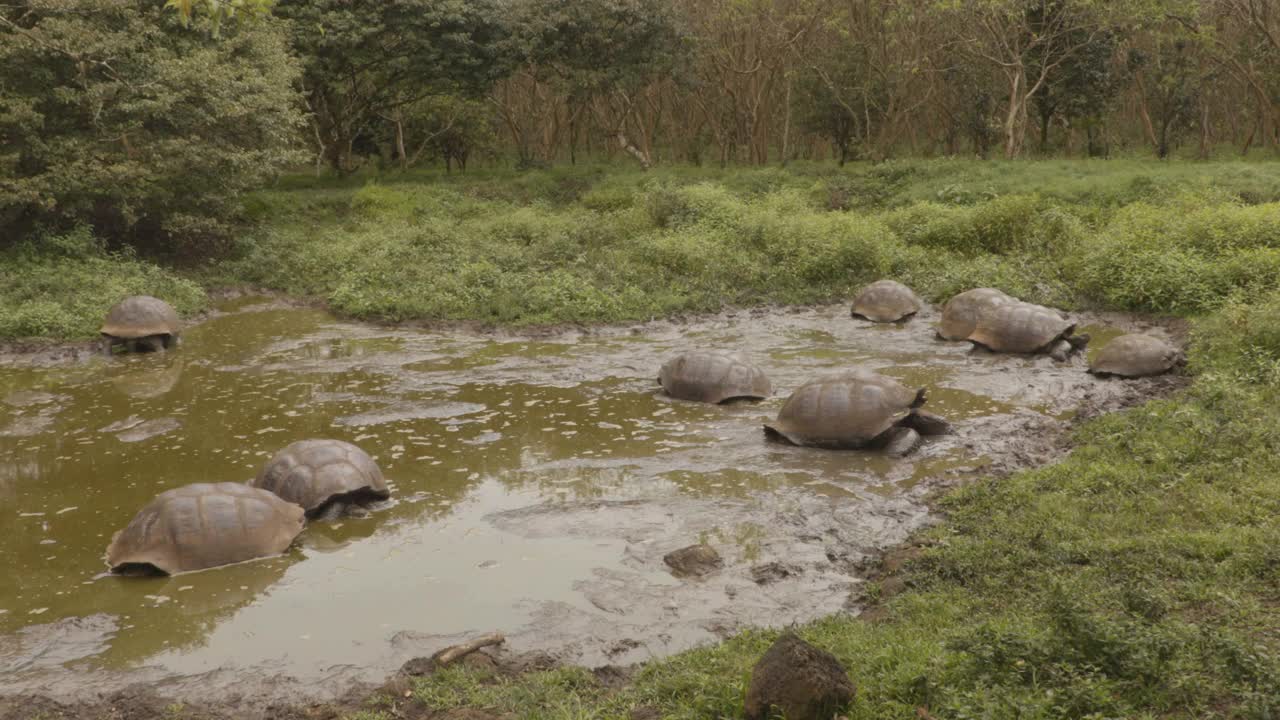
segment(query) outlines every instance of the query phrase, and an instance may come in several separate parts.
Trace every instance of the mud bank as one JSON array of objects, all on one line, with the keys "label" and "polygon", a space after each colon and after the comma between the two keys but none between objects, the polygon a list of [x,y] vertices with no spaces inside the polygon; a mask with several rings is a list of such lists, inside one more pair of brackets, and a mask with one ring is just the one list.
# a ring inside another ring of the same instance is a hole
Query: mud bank
[{"label": "mud bank", "polygon": [[[934,339],[929,312],[904,326],[877,326],[848,318],[846,306],[742,311],[686,320],[532,333],[391,328],[339,321],[316,309],[247,297],[225,301],[170,356],[12,362],[0,371],[0,442],[11,461],[0,464],[0,494],[10,509],[0,518],[0,551],[14,560],[22,586],[0,596],[0,695],[21,712],[38,695],[96,714],[115,696],[142,708],[158,697],[245,717],[273,716],[265,708],[339,702],[382,682],[406,662],[486,631],[501,630],[509,639],[501,656],[597,667],[630,665],[716,640],[746,626],[800,623],[838,612],[855,612],[869,562],[931,521],[929,495],[976,474],[1004,473],[1058,458],[1073,422],[1179,388],[1176,376],[1129,382],[1098,380],[1084,373],[1085,361],[998,356]],[[395,485],[397,503],[370,519],[309,527],[294,550],[282,558],[142,584],[100,575],[103,540],[155,492],[184,482],[245,479],[271,450],[314,434],[350,439],[371,450]],[[856,365],[870,367],[930,389],[928,408],[953,420],[957,433],[934,439],[905,461],[864,453],[837,453],[764,443],[760,428],[791,390],[812,375]],[[743,350],[770,372],[778,395],[760,404],[711,407],[671,401],[656,392],[655,371],[665,357],[689,346]],[[664,554],[702,540],[724,556],[724,568],[701,579],[674,579],[661,560]],[[1139,329],[1180,339],[1177,326],[1118,315],[1080,317],[1098,345],[1117,333]]]}]

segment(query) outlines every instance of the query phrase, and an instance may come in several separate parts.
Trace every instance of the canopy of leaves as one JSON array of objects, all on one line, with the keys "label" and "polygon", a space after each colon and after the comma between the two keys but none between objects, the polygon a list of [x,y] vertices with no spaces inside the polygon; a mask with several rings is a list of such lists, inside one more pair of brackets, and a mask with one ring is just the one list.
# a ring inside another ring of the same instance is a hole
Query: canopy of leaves
[{"label": "canopy of leaves", "polygon": [[35,228],[54,230],[85,224],[107,240],[155,246],[177,236],[190,243],[222,235],[235,212],[238,192],[259,186],[290,160],[301,121],[292,87],[298,74],[277,24],[267,19],[224,29],[223,38],[214,40],[207,26],[184,30],[177,16],[157,4],[123,0],[19,0],[0,9],[0,226],[9,238],[18,238]]},{"label": "canopy of leaves", "polygon": [[549,72],[569,85],[572,94],[589,95],[618,90],[630,92],[648,80],[681,72],[689,58],[691,39],[675,14],[672,5],[664,0],[524,0],[517,8],[512,25],[517,49],[524,61]]}]

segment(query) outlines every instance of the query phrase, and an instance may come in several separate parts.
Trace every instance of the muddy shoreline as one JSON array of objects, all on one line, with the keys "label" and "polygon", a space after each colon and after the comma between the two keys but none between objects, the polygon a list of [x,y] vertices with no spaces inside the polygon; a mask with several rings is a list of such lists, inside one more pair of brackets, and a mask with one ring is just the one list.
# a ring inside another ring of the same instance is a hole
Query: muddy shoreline
[{"label": "muddy shoreline", "polygon": [[[621,566],[603,569],[577,586],[595,616],[553,602],[539,608],[528,626],[509,633],[508,647],[475,660],[508,672],[560,663],[604,668],[614,681],[638,662],[731,634],[752,617],[770,617],[776,607],[808,608],[799,619],[863,611],[861,583],[876,576],[884,554],[899,555],[921,527],[941,519],[929,507],[937,494],[973,478],[999,476],[1054,461],[1069,450],[1071,431],[1081,420],[1171,393],[1187,383],[1186,377],[1170,376],[1134,382],[1093,380],[1084,376],[1082,358],[1060,367],[1045,359],[1018,359],[1012,366],[1024,384],[1008,383],[1006,369],[948,346],[945,361],[973,372],[949,380],[960,401],[974,393],[1010,405],[991,414],[974,414],[945,445],[932,447],[899,471],[886,471],[899,488],[885,497],[864,493],[853,503],[796,486],[750,491],[745,497],[584,497],[565,502],[530,502],[485,512],[483,523],[532,543],[567,538],[589,545],[609,541],[625,545]],[[37,672],[0,673],[0,717],[162,717],[176,701],[193,717],[324,717],[362,707],[363,700],[382,686],[385,673],[342,664],[301,679],[265,668],[220,670],[180,675],[155,666],[109,671],[80,662],[58,663],[56,643],[49,645],[52,656]],[[930,349],[929,340],[914,339],[904,348],[901,329],[873,330],[848,324],[843,305],[802,308],[750,308],[703,316],[623,325],[527,330],[446,328],[454,335],[471,334],[481,339],[560,340],[572,347],[578,340],[640,336],[665,348],[694,337],[734,337],[742,325],[748,343],[753,332],[794,339],[774,347],[775,357],[788,359],[798,345],[842,347],[849,333],[879,332],[880,341],[908,355]],[[729,566],[713,583],[640,584],[670,547],[720,530],[717,518],[768,529],[745,542],[722,540]],[[540,367],[550,387],[571,386],[591,377],[621,374],[636,389],[652,374],[650,351],[604,354],[586,368],[570,362],[543,366],[537,358],[522,364],[481,367],[471,371],[488,382],[510,381]],[[1182,342],[1186,327],[1177,321],[1080,312],[1081,322],[1124,330],[1153,330]],[[391,637],[392,657],[411,660],[469,638],[402,632]],[[840,358],[799,358],[781,377],[784,387]],[[414,325],[384,326],[343,322],[336,335],[418,332]],[[31,635],[38,642],[58,634],[103,633],[88,617]],[[70,362],[76,354],[50,355],[47,348],[7,359],[22,366]],[[390,412],[376,410],[352,416],[355,424],[384,422],[403,410],[393,402]],[[702,451],[690,444],[680,461],[694,470],[710,461]],[[967,450],[981,454],[983,463],[946,461],[949,455]],[[247,301],[262,307],[298,307],[276,297],[265,303],[246,294]],[[911,371],[912,382],[930,382],[927,364]],[[736,451],[759,444],[753,434],[734,441]],[[833,456],[805,455],[798,462],[830,463]],[[542,461],[537,472],[560,472],[558,461]],[[770,564],[783,567],[782,580],[772,581]],[[295,360],[290,367],[317,365],[316,359]],[[405,681],[393,674],[386,682],[396,689]],[[661,626],[677,638],[664,646]],[[208,314],[207,319],[223,318],[235,308]],[[683,614],[684,607],[707,607],[703,613]],[[754,418],[763,411],[747,409],[738,418]],[[835,322],[846,335],[825,332]],[[720,621],[717,608],[733,608]],[[275,353],[294,352],[286,342]]]}]

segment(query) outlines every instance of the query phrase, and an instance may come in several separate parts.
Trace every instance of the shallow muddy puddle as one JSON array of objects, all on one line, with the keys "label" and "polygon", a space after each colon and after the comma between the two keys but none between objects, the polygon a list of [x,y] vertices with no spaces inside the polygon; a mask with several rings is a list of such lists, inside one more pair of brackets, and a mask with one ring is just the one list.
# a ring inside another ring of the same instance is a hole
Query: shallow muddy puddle
[{"label": "shallow muddy puddle", "polygon": [[[738,312],[694,321],[529,337],[391,329],[336,320],[323,312],[252,300],[229,304],[186,333],[177,352],[40,366],[11,363],[0,369],[0,553],[8,572],[0,589],[0,691],[93,692],[143,678],[196,694],[259,683],[267,695],[284,675],[322,696],[347,681],[379,679],[405,661],[478,633],[502,630],[512,651],[543,650],[568,663],[629,663],[682,650],[746,625],[800,622],[850,608],[861,562],[928,521],[924,491],[972,469],[1018,467],[1047,459],[1064,418],[1081,406],[1102,407],[1151,392],[1145,382],[1097,381],[1084,373],[1084,361],[997,356],[934,340],[929,314],[903,326],[875,326],[848,318],[846,308]],[[283,557],[168,578],[144,579],[106,576],[103,555],[111,536],[157,493],[187,483],[249,480],[273,452],[298,439],[320,436],[355,441],[377,459],[393,486],[394,501],[368,518],[311,524]],[[930,390],[927,408],[956,422],[956,434],[931,440],[909,459],[766,444],[761,429],[791,389],[813,375],[856,366],[873,368]],[[691,346],[739,349],[767,368],[778,394],[763,403],[719,407],[672,401],[656,391],[657,368],[672,353]],[[702,580],[677,580],[662,563],[664,553],[703,539],[715,545],[726,568]]]}]

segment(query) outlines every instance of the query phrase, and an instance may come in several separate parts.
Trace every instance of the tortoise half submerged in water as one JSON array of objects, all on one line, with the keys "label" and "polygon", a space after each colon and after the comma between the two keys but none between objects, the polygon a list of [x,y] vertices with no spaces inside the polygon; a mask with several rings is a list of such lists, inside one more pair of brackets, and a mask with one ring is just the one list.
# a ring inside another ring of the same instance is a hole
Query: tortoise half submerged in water
[{"label": "tortoise half submerged in water", "polygon": [[976,345],[998,352],[1031,354],[1046,353],[1056,360],[1063,361],[1073,352],[1084,348],[1090,339],[1088,335],[1072,335],[1077,324],[1057,311],[1047,307],[1019,301],[989,304],[980,310],[973,332],[966,339]]},{"label": "tortoise half submerged in water", "polygon": [[879,280],[865,287],[854,300],[851,315],[878,323],[891,323],[905,321],[917,313],[923,308],[923,302],[909,287],[892,280]]},{"label": "tortoise half submerged in water", "polygon": [[943,307],[941,321],[937,330],[939,337],[946,340],[967,340],[974,330],[980,314],[990,307],[1010,302],[1017,302],[1014,298],[995,288],[976,288],[955,295]]},{"label": "tortoise half submerged in water", "polygon": [[266,491],[235,483],[202,484],[184,486],[162,493],[140,511],[123,530],[115,534],[107,550],[107,560],[112,572],[122,574],[178,574],[275,555],[284,552],[304,526],[303,509]]},{"label": "tortoise half submerged in water", "polygon": [[115,346],[122,346],[129,352],[151,352],[173,347],[178,344],[181,327],[181,323],[177,313],[168,303],[151,296],[131,296],[121,301],[110,309],[100,330],[104,339],[105,351],[110,352]]},{"label": "tortoise half submerged in water", "polygon": [[1110,341],[1101,351],[1090,365],[1089,372],[1099,376],[1142,377],[1162,374],[1185,362],[1184,354],[1173,346],[1158,338],[1143,334],[1127,334]]},{"label": "tortoise half submerged in water", "polygon": [[772,389],[770,381],[761,369],[736,353],[709,351],[688,351],[676,356],[661,366],[658,380],[667,394],[674,398],[715,404],[742,399],[762,399],[770,396]]},{"label": "tortoise half submerged in water", "polygon": [[261,470],[251,485],[274,493],[283,499],[301,506],[309,519],[365,515],[366,505],[389,498],[390,491],[380,470],[372,458],[357,446],[342,441],[329,439],[310,439],[293,443],[277,453]]},{"label": "tortoise half submerged in water", "polygon": [[882,449],[890,455],[905,455],[919,443],[921,435],[937,435],[949,432],[949,423],[937,416],[920,409],[927,397],[924,388],[910,388],[895,380],[867,370],[860,369],[840,374],[814,379],[797,388],[784,404],[774,422],[765,424],[766,437],[797,445],[836,449]]}]

